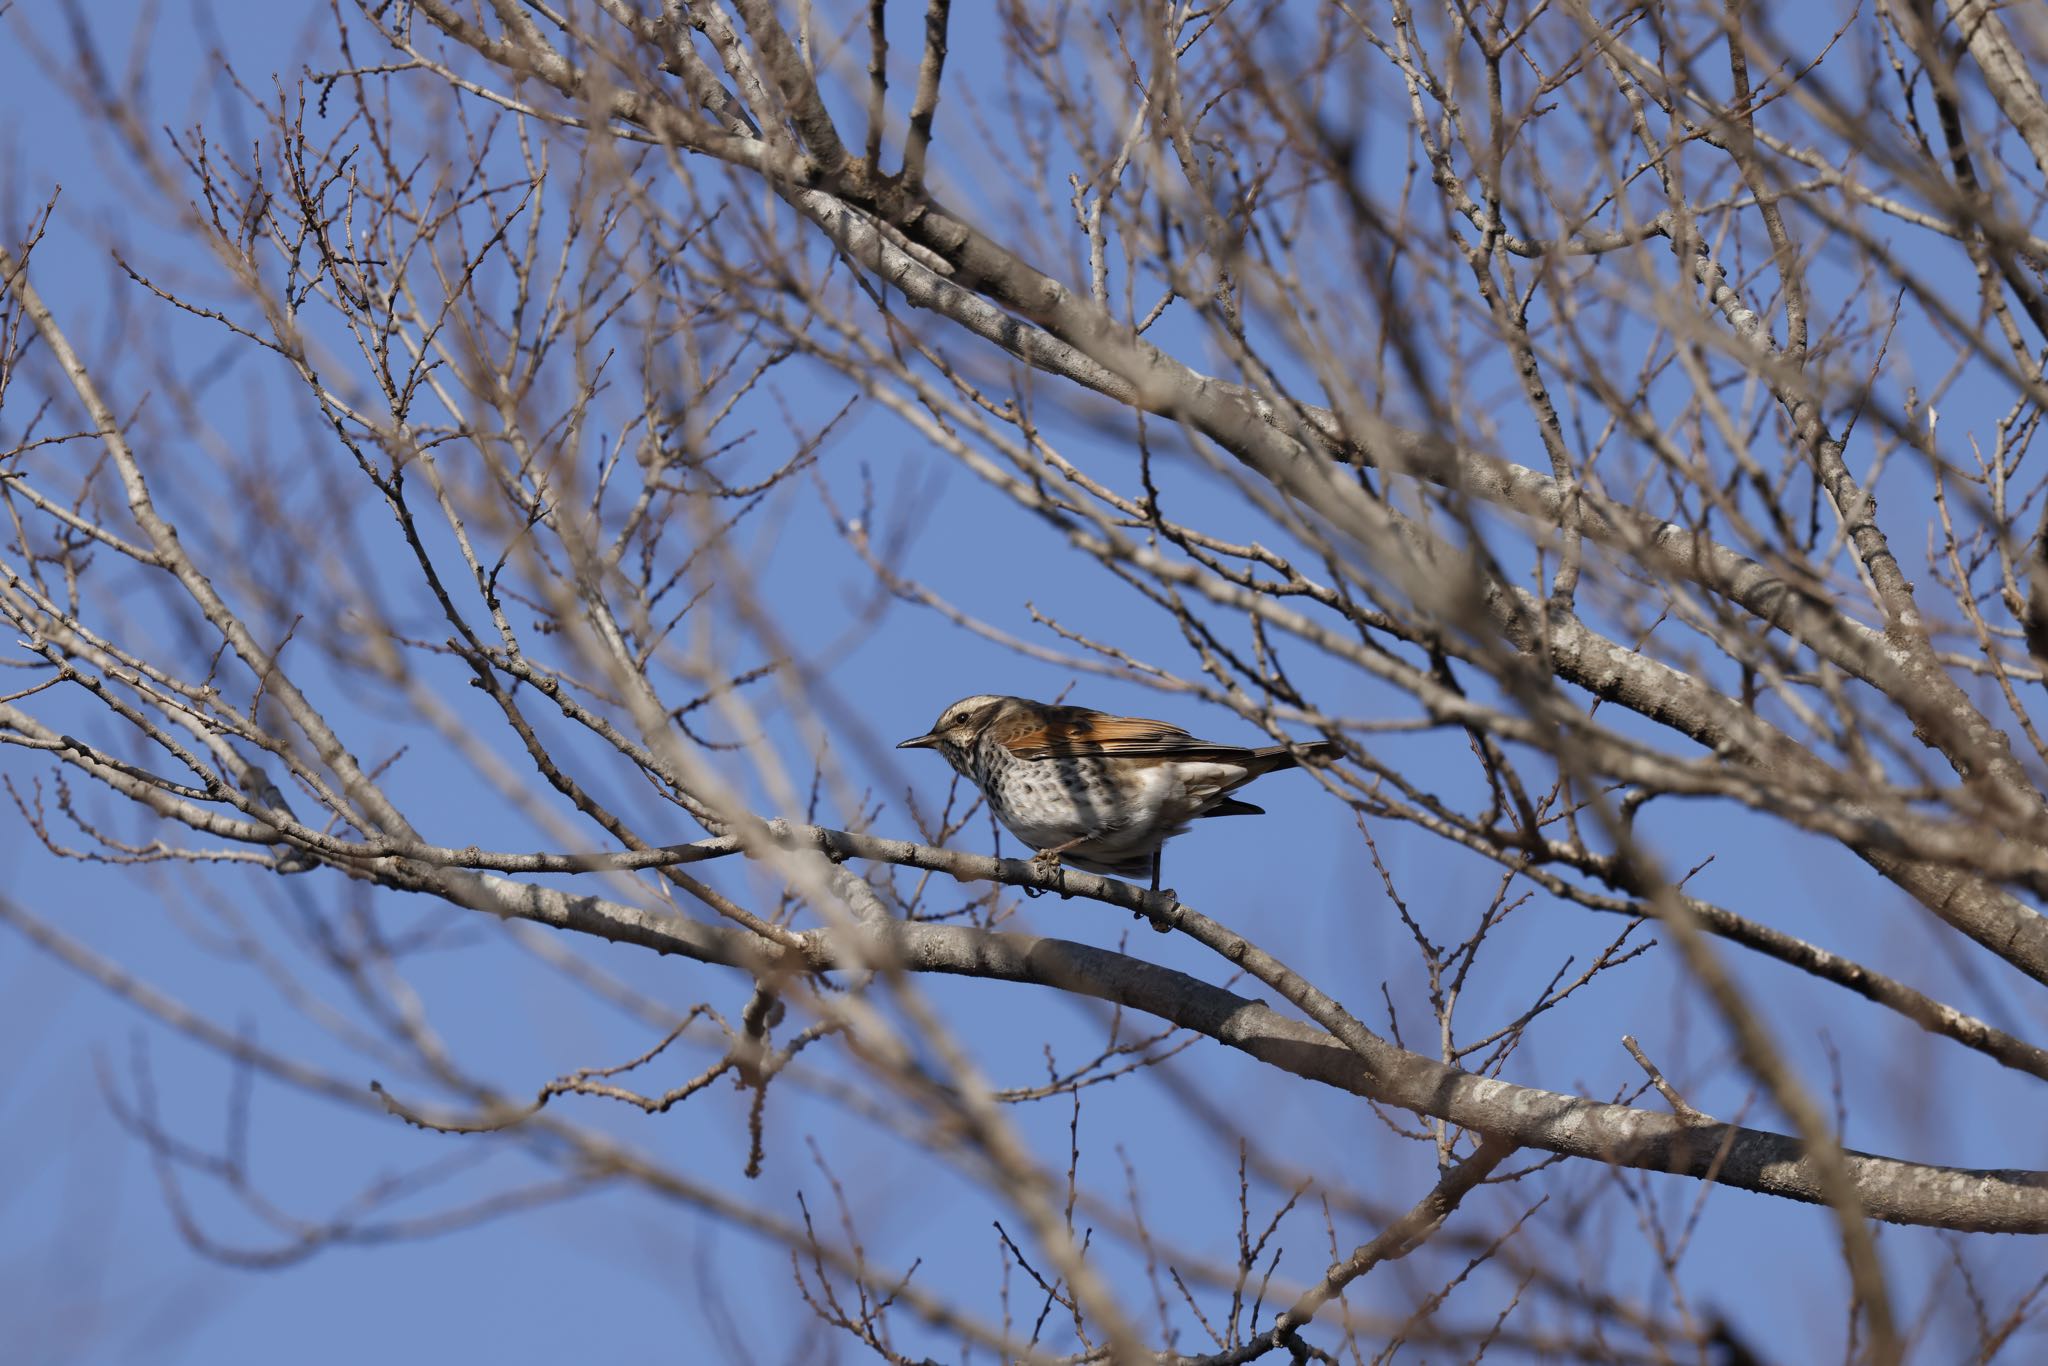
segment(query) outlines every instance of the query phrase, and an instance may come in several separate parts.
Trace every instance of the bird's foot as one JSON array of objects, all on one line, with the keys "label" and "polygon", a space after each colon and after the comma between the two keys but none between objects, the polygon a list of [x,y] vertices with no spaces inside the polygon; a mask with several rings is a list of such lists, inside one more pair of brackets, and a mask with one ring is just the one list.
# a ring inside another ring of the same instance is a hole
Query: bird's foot
[{"label": "bird's foot", "polygon": [[1133,911],[1134,919],[1146,920],[1157,933],[1171,933],[1179,906],[1176,890],[1171,888],[1161,889],[1156,887],[1145,894],[1146,906]]},{"label": "bird's foot", "polygon": [[1056,888],[1040,887],[1032,890],[1036,895],[1048,890],[1057,890],[1062,899],[1070,899],[1071,893],[1066,889],[1061,849],[1041,850],[1030,861],[1033,872],[1044,878],[1057,878]]}]

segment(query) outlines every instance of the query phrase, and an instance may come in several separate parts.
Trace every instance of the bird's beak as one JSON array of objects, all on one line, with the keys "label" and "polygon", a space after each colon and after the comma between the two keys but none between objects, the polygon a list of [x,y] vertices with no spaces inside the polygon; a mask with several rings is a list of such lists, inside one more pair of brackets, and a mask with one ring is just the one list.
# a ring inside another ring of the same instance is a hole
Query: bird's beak
[{"label": "bird's beak", "polygon": [[902,741],[895,747],[900,750],[904,749],[927,748],[935,747],[939,742],[939,738],[934,734],[928,733]]}]

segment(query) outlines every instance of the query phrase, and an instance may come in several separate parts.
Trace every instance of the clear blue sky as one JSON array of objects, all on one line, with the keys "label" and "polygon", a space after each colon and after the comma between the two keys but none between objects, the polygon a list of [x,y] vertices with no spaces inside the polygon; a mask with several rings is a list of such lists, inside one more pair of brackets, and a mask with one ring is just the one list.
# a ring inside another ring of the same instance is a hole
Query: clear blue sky
[{"label": "clear blue sky", "polygon": [[[690,1210],[627,1189],[421,1241],[331,1250],[279,1270],[233,1270],[195,1256],[180,1237],[142,1147],[117,1127],[95,1069],[126,1077],[139,1047],[148,1051],[165,1124],[210,1141],[222,1131],[233,1077],[219,1060],[170,1037],[3,931],[0,938],[0,1128],[0,1329],[10,1362],[108,1362],[642,1359],[811,1359],[784,1252]],[[1169,881],[1288,961],[1319,966],[1329,986],[1376,1024],[1379,981],[1409,978],[1413,955],[1344,812],[1300,778],[1275,778],[1256,794],[1271,815],[1171,849]],[[1828,1039],[1842,1049],[1853,1146],[1956,1165],[2048,1166],[2048,1110],[1856,1105],[1906,1084],[1950,1097],[2009,1090],[1988,1063],[1845,998],[1819,1009],[1787,969],[1743,963],[1744,977],[1820,1090],[1826,1090]],[[877,417],[863,417],[827,451],[835,488],[854,489],[863,459],[886,479],[937,490],[909,565],[1006,630],[1034,634],[1024,603],[1179,664],[1175,634],[1089,573],[1041,556],[1051,538],[996,518],[994,499]],[[60,182],[64,197],[36,263],[40,285],[89,356],[111,334],[109,240],[173,252],[39,59],[0,40],[0,182],[8,238]],[[1900,897],[1843,859],[1727,813],[1692,808],[1653,826],[1671,867],[1720,851],[1695,891],[1944,993],[1961,980]],[[994,1307],[995,1245],[971,1191],[789,1086],[770,1096],[769,1182],[826,1201],[811,1142],[848,1184],[872,1252]],[[152,881],[53,859],[9,817],[0,820],[0,864],[10,894],[214,1017],[282,1049],[322,1046],[260,987],[184,935]],[[1840,1322],[1810,1320],[1812,1303],[1839,1304],[1843,1278],[1825,1213],[1725,1191],[1709,1200],[1688,1271],[1696,1309],[1718,1309],[1788,1362],[1838,1351]],[[487,943],[424,966],[416,983],[436,1024],[516,1093],[573,1067],[617,1061],[645,1047],[644,1031],[591,1007],[521,955]],[[1603,981],[1517,1056],[1513,1079],[1605,1094],[1639,1080],[1618,1039],[1633,1031],[1709,1112],[1735,1115],[1748,1092],[1698,1012],[1688,1020],[1670,958],[1656,954]],[[835,666],[834,683],[887,740],[921,731],[945,701],[981,690],[1050,696],[1077,680],[1071,671],[1019,659],[901,607]],[[1090,1090],[1082,1119],[1098,1187],[1120,1192],[1117,1144],[1138,1164],[1160,1225],[1226,1262],[1233,1251],[1234,1155],[1140,1084]],[[425,1135],[259,1085],[252,1108],[252,1162],[268,1193],[314,1219],[377,1173],[462,1154],[466,1140]],[[1389,1204],[1406,1206],[1431,1180],[1424,1150],[1395,1142],[1357,1102],[1281,1083],[1211,1045],[1197,1045],[1183,1069],[1302,1162],[1330,1161]],[[325,11],[281,25],[277,4],[220,0],[203,17],[172,0],[145,57],[161,123],[236,133],[221,109],[192,94],[216,45],[252,87],[324,59]],[[1048,1039],[1075,1061],[1098,1029],[1093,1014],[1024,988],[942,981],[929,991],[999,1085],[1038,1081]],[[723,1087],[665,1118],[579,1111],[712,1183],[742,1189],[746,1099]],[[762,553],[800,641],[836,636],[859,570],[828,527],[799,520]],[[1394,872],[1425,922],[1447,933],[1480,912],[1494,875],[1398,828],[1380,833]],[[1524,974],[1597,952],[1620,924],[1540,902],[1512,921],[1495,955]],[[597,943],[567,943],[663,1001],[741,1000],[740,985],[705,968]],[[393,776],[411,802],[444,818],[443,843],[487,840],[498,814],[430,767]],[[335,894],[316,880],[224,875],[218,887],[268,934],[285,935],[296,898]],[[1232,739],[1231,719],[1085,677],[1074,700],[1163,716]],[[1037,902],[1025,914],[1037,929],[1108,945],[1133,927],[1105,907]],[[1933,1237],[1888,1230],[1884,1242],[1907,1313],[1944,1254]],[[1641,1254],[1606,1175],[1583,1165],[1550,1189],[1621,1213],[1612,1245]],[[481,1191],[538,1174],[527,1159],[474,1144],[483,1164],[447,1189]],[[1063,1161],[1069,1112],[1062,1103],[1017,1114],[1048,1162]],[[1214,980],[1223,973],[1184,941],[1140,932],[1132,948]],[[197,1213],[223,1240],[275,1245],[221,1200],[196,1196]],[[965,16],[948,81],[987,85],[994,73]],[[882,792],[943,790],[935,760],[876,774]],[[1319,1218],[1293,1234],[1287,1270],[1307,1278],[1323,1265]],[[91,6],[99,31],[121,44],[136,11],[116,2]],[[19,5],[0,32],[29,27],[62,52],[58,23]],[[1651,1179],[1643,1187],[1674,1209],[1696,1198],[1694,1182]],[[336,695],[322,700],[363,735],[394,733]],[[1194,480],[1191,511],[1225,507],[1227,488]],[[21,784],[48,770],[0,751],[0,770]],[[1619,1282],[1655,1303],[1656,1280],[1647,1267]],[[1075,436],[1074,447],[1115,462],[1115,447]],[[221,401],[247,402],[243,379],[230,378]],[[2036,1244],[2013,1242],[2017,1259],[2039,1266]]]}]

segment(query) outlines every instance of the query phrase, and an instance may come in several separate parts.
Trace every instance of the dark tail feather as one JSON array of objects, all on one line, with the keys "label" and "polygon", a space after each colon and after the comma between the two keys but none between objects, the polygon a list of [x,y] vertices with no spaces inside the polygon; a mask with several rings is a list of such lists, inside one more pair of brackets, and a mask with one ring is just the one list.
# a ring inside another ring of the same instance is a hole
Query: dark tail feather
[{"label": "dark tail feather", "polygon": [[1201,818],[1236,815],[1259,815],[1266,814],[1264,809],[1253,804],[1234,798],[1227,798],[1199,814]]}]

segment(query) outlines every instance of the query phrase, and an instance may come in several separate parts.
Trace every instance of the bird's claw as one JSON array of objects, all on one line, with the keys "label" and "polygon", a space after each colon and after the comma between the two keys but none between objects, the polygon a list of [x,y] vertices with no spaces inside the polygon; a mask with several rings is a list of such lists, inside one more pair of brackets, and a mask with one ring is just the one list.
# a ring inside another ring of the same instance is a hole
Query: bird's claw
[{"label": "bird's claw", "polygon": [[1146,920],[1152,929],[1160,933],[1170,933],[1173,927],[1166,912],[1177,909],[1179,905],[1177,894],[1173,888],[1151,890],[1147,893],[1145,907],[1133,911],[1134,919]]},{"label": "bird's claw", "polygon": [[1050,878],[1057,874],[1057,888],[1039,887],[1028,891],[1033,895],[1043,894],[1046,890],[1057,890],[1063,900],[1070,899],[1072,894],[1066,889],[1063,862],[1060,853],[1055,850],[1041,850],[1030,861],[1034,873],[1041,877]]}]

